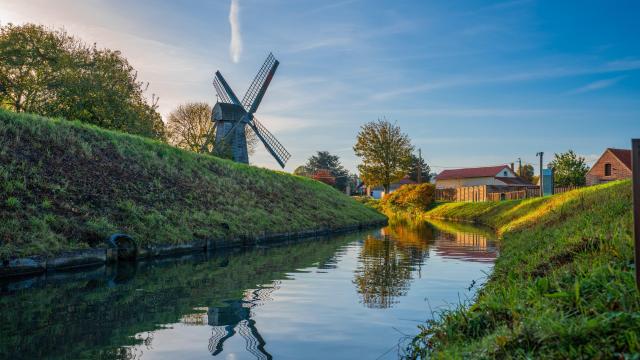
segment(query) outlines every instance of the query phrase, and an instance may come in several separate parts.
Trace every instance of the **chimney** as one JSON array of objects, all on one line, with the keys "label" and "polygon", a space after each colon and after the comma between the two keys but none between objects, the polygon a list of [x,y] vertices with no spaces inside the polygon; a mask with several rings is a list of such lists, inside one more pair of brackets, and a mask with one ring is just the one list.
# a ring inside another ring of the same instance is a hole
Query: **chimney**
[{"label": "chimney", "polygon": [[513,161],[510,165],[511,170],[514,172],[515,172],[514,165]]}]

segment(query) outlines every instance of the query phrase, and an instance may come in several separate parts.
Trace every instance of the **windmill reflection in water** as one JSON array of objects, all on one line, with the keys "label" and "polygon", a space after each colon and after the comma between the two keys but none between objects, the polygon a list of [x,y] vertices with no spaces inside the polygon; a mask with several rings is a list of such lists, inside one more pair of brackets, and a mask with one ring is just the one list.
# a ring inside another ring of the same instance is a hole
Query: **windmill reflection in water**
[{"label": "windmill reflection in water", "polygon": [[213,356],[217,356],[223,352],[223,344],[229,339],[238,333],[245,341],[245,349],[257,359],[272,359],[272,355],[265,350],[266,343],[256,327],[256,322],[252,318],[252,310],[271,300],[270,294],[280,288],[281,281],[275,281],[272,283],[256,289],[245,290],[243,299],[225,301],[227,306],[198,308],[195,310],[205,310],[205,313],[187,315],[180,321],[185,324],[202,325],[208,325],[212,327],[212,335],[209,340],[208,349]]}]

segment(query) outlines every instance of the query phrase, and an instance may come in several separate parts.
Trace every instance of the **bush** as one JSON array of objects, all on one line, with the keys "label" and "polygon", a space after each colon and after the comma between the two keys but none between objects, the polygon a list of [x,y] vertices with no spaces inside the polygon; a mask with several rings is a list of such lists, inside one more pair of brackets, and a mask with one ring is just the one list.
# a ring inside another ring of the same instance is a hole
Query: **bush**
[{"label": "bush", "polygon": [[433,202],[435,189],[435,185],[428,183],[422,183],[424,184],[404,185],[395,191],[384,197],[382,201],[382,207],[387,210],[395,212],[402,211],[426,210]]}]

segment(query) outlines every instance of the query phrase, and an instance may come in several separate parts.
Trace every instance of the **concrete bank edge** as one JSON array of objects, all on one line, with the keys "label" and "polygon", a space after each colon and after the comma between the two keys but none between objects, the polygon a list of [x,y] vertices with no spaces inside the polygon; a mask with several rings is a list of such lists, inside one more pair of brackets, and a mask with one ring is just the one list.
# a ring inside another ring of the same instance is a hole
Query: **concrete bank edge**
[{"label": "concrete bank edge", "polygon": [[[374,227],[387,225],[388,219],[335,228],[323,228],[293,232],[264,234],[256,236],[225,239],[195,240],[189,243],[181,244],[160,244],[137,248],[137,259],[146,259],[190,253],[238,247],[249,247],[278,241],[299,239],[345,233]],[[52,257],[38,256],[11,259],[0,262],[0,278],[7,278],[38,274],[51,271],[71,269],[100,265],[118,261],[118,249],[111,247],[84,249],[63,252]]]}]

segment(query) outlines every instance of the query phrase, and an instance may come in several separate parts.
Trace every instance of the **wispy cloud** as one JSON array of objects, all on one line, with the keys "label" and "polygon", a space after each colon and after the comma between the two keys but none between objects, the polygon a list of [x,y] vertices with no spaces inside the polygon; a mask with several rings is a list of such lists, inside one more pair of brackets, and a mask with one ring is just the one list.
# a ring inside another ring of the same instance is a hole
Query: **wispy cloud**
[{"label": "wispy cloud", "polygon": [[292,47],[289,53],[295,53],[323,48],[331,47],[335,47],[346,46],[352,43],[352,39],[348,37],[336,37],[330,38],[320,39],[316,41],[308,41]]},{"label": "wispy cloud", "polygon": [[240,11],[238,0],[231,0],[231,3],[229,15],[229,20],[231,28],[231,32],[230,51],[233,62],[238,63],[243,47],[241,34],[240,29],[239,13]]},{"label": "wispy cloud", "polygon": [[[518,72],[501,74],[494,74],[493,76],[479,75],[454,76],[449,78],[436,80],[429,82],[391,90],[372,95],[372,100],[381,100],[411,93],[424,92],[438,89],[480,85],[488,84],[509,83],[544,80],[577,76],[600,74],[631,71],[640,69],[640,61],[636,60],[626,60],[622,61],[613,61],[600,66],[590,67],[554,67],[522,72]],[[586,86],[578,92],[592,91],[612,85],[624,77],[615,78],[596,82]]]},{"label": "wispy cloud", "polygon": [[625,77],[621,76],[613,78],[600,80],[592,82],[586,85],[573,90],[568,93],[570,94],[579,94],[598,90],[606,88],[611,86],[615,84]]}]

